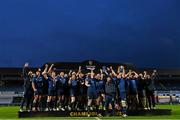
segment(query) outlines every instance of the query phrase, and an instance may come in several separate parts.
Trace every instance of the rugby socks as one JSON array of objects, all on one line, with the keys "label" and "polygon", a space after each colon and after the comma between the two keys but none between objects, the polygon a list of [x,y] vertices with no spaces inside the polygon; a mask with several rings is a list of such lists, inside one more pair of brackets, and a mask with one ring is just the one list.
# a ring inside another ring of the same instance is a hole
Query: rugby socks
[{"label": "rugby socks", "polygon": [[96,105],[96,110],[99,110],[99,105]]},{"label": "rugby socks", "polygon": [[33,102],[33,106],[35,109],[36,110],[37,110],[38,104],[38,102],[34,100]]},{"label": "rugby socks", "polygon": [[64,105],[65,101],[66,100],[61,100],[61,108],[64,108],[65,107],[65,103]]},{"label": "rugby socks", "polygon": [[47,101],[46,105],[46,109],[47,107],[49,111],[50,105],[50,103],[51,102]]},{"label": "rugby socks", "polygon": [[59,99],[57,102],[57,108],[60,108],[61,107],[61,103]]}]

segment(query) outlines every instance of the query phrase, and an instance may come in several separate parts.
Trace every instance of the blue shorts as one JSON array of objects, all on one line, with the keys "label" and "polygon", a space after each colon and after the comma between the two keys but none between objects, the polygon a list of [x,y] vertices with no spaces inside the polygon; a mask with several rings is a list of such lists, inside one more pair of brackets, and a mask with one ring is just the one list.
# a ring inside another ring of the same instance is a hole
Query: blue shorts
[{"label": "blue shorts", "polygon": [[43,95],[43,90],[41,89],[36,89],[38,90],[34,92],[34,95]]},{"label": "blue shorts", "polygon": [[70,95],[69,91],[70,93],[70,88],[67,86],[66,86],[62,89],[64,90],[64,94],[65,96],[69,96]]},{"label": "blue shorts", "polygon": [[105,94],[105,90],[104,89],[100,89],[99,91],[98,89],[98,95]]},{"label": "blue shorts", "polygon": [[97,92],[95,91],[88,91],[87,94],[88,99],[97,99],[98,97]]},{"label": "blue shorts", "polygon": [[56,96],[56,90],[48,89],[48,96]]},{"label": "blue shorts", "polygon": [[82,95],[84,91],[83,87],[80,87],[79,92],[78,90],[78,95]]},{"label": "blue shorts", "polygon": [[60,96],[64,95],[64,90],[62,89],[58,89],[57,91],[57,95]]},{"label": "blue shorts", "polygon": [[138,94],[136,90],[130,90],[129,93],[129,95],[137,95]]},{"label": "blue shorts", "polygon": [[48,95],[48,87],[43,87],[42,91],[43,89],[43,95]]},{"label": "blue shorts", "polygon": [[75,89],[70,89],[70,96],[72,97],[77,96],[77,90]]}]

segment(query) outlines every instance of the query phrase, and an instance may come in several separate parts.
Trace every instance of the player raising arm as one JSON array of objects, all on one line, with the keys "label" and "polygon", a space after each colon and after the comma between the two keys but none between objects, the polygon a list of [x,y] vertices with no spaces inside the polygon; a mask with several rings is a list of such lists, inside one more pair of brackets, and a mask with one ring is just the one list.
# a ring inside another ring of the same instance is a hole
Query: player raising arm
[{"label": "player raising arm", "polygon": [[34,91],[34,95],[33,106],[33,111],[37,111],[41,110],[42,106],[42,101],[41,100],[43,93],[43,75],[42,77],[41,72],[39,69],[37,70],[32,82],[32,87]]}]

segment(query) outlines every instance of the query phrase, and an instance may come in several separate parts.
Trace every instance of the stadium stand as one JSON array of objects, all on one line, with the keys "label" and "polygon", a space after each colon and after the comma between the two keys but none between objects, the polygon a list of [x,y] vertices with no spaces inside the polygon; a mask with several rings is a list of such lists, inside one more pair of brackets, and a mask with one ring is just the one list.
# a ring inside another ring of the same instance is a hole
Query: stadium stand
[{"label": "stadium stand", "polygon": [[0,97],[0,105],[8,105],[12,103],[13,98],[11,97],[6,97],[2,96],[4,97]]}]

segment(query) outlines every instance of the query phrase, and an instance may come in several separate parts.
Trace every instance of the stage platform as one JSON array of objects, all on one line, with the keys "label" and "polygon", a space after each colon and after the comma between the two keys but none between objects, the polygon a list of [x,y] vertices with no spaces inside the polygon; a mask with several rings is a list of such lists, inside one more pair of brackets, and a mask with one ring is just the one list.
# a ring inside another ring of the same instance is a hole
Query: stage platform
[{"label": "stage platform", "polygon": [[[95,117],[99,115],[100,113],[103,116],[105,116],[105,111],[101,110],[99,111],[89,111],[91,112],[83,111],[56,111],[40,112],[18,112],[18,114],[19,118],[32,117],[84,117],[88,116],[89,113],[91,115],[89,116]],[[140,110],[128,111],[128,116],[140,116],[151,115],[155,116],[164,115],[171,115],[171,109],[157,109],[153,110]],[[121,116],[121,112],[117,111],[116,110],[115,116]]]}]

